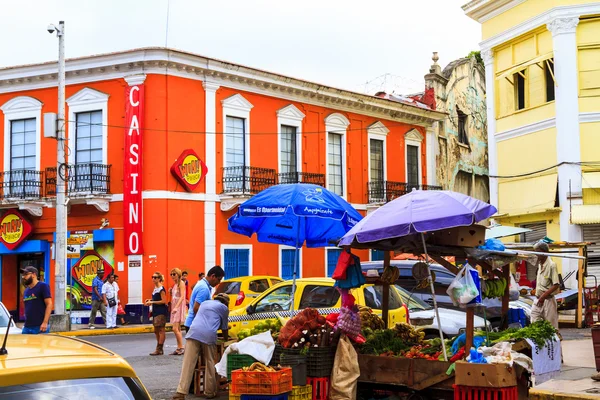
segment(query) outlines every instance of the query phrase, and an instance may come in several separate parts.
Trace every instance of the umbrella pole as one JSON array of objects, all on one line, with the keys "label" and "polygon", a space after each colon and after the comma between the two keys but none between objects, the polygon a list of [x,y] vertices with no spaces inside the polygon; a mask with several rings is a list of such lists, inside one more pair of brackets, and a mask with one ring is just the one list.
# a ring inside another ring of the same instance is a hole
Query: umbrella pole
[{"label": "umbrella pole", "polygon": [[297,233],[295,250],[294,259],[293,276],[293,280],[291,298],[291,312],[293,312],[295,308],[295,295],[296,289],[297,267],[297,263],[299,256],[298,239],[300,232],[300,221],[298,221]]},{"label": "umbrella pole", "polygon": [[[434,309],[438,324],[438,328],[441,341],[443,354],[444,355],[444,359],[447,363],[448,360],[446,351],[446,347],[441,325],[441,321],[438,308],[435,294],[434,283],[432,278],[431,271],[428,264],[428,272],[431,292],[434,305]],[[429,258],[425,241],[424,235],[425,234],[421,233],[422,242],[424,250],[426,260],[429,260]]]}]

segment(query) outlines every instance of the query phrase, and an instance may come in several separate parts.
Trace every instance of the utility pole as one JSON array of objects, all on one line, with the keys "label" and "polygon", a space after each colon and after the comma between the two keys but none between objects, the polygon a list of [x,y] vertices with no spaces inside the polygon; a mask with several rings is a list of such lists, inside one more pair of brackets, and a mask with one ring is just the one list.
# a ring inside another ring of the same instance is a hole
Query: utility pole
[{"label": "utility pole", "polygon": [[64,21],[60,21],[58,26],[48,25],[48,32],[52,34],[55,30],[59,41],[58,76],[58,104],[57,127],[57,159],[56,182],[56,230],[55,253],[55,296],[54,307],[55,315],[53,319],[53,331],[65,331],[70,330],[70,319],[66,312],[66,294],[67,282],[66,278],[67,266],[67,253],[66,249],[67,231],[67,187],[64,179],[68,177],[68,171],[65,153],[66,138],[65,131],[66,120],[65,115],[65,61],[64,38],[65,34]]}]

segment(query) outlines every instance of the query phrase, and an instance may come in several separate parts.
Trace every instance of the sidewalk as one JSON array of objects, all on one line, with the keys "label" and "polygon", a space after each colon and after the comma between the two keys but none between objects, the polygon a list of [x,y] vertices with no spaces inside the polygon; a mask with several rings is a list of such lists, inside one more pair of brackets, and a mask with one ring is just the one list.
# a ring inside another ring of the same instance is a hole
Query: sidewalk
[{"label": "sidewalk", "polygon": [[[154,332],[154,328],[152,324],[140,324],[120,326],[114,329],[107,329],[101,325],[96,325],[96,329],[89,329],[88,325],[84,324],[75,324],[71,326],[71,331],[67,332],[57,332],[57,334],[64,336],[75,336],[79,337],[94,336],[110,335],[131,334],[152,333]],[[172,332],[172,324],[166,324],[166,332]]]},{"label": "sidewalk", "polygon": [[593,348],[591,339],[584,339],[582,340],[566,340],[562,342],[562,348],[564,360],[564,364],[561,373],[558,377],[533,388],[529,391],[529,398],[535,400],[591,399],[596,399],[600,398],[600,382],[593,381],[590,377],[596,373]]}]

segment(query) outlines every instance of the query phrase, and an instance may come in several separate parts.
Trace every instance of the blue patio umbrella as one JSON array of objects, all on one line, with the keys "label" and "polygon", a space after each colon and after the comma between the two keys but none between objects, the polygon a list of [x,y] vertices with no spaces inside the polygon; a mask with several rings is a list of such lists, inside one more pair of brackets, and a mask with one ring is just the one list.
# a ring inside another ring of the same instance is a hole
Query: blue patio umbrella
[{"label": "blue patio umbrella", "polygon": [[312,248],[329,246],[332,241],[337,241],[362,219],[362,215],[347,202],[339,196],[318,185],[298,183],[276,185],[262,191],[239,206],[238,212],[228,219],[228,229],[233,232],[250,237],[255,233],[259,242],[264,242],[291,246],[296,249],[296,256],[294,260],[292,299],[295,291],[295,282],[297,275],[297,259],[298,249],[305,245]]}]

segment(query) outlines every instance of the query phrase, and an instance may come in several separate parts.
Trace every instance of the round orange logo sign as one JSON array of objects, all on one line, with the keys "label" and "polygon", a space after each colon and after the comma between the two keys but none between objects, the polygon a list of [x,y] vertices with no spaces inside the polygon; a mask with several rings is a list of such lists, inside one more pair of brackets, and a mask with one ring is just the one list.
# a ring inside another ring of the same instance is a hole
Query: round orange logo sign
[{"label": "round orange logo sign", "polygon": [[199,183],[201,178],[201,170],[200,161],[195,155],[191,154],[185,157],[180,167],[180,171],[183,179],[191,185],[195,185]]}]

